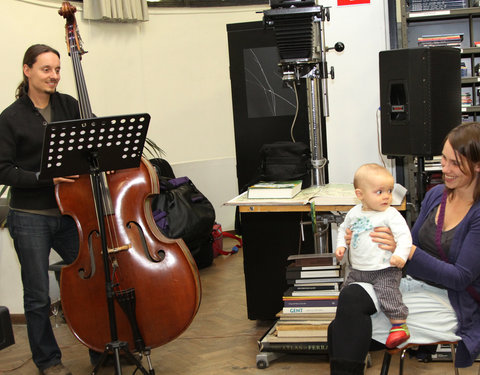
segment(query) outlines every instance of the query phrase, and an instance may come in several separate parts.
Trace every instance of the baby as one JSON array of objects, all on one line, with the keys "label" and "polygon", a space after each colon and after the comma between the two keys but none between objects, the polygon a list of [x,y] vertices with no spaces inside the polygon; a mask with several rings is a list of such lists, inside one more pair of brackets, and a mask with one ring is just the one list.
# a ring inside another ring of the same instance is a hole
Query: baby
[{"label": "baby", "polygon": [[[347,248],[345,237],[347,227],[353,232],[348,257],[351,265],[351,269],[343,286],[356,282],[363,282],[372,284],[383,312],[389,318],[392,326],[385,345],[390,349],[403,343],[410,337],[406,322],[408,311],[407,306],[403,304],[399,286],[402,275],[402,269],[406,262],[412,246],[412,240],[410,230],[404,218],[395,208],[391,207],[394,178],[386,168],[376,164],[364,164],[356,172],[354,178],[355,194],[361,202],[350,210],[338,230],[336,257],[340,262],[343,258]],[[375,227],[389,227],[395,238],[397,245],[394,253],[380,248],[372,240],[369,234]]]}]

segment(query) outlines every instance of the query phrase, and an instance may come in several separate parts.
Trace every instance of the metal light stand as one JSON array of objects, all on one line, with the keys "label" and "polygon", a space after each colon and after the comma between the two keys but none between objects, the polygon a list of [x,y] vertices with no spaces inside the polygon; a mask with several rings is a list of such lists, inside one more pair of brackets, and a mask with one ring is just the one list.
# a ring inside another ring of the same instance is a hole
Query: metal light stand
[{"label": "metal light stand", "polygon": [[[326,128],[326,119],[329,115],[327,80],[329,76],[334,80],[334,67],[328,72],[326,53],[331,49],[335,49],[338,53],[344,50],[344,44],[338,41],[333,48],[325,47],[324,22],[330,20],[329,8],[315,5],[315,1],[289,0],[271,0],[271,10],[264,11],[264,21],[267,26],[274,27],[281,60],[279,64],[283,74],[282,80],[291,84],[298,84],[301,77],[306,80],[312,174],[312,186],[325,186],[325,169],[328,163],[323,148],[322,130]],[[326,234],[330,220],[317,220],[316,213],[311,212],[314,237],[315,253],[326,252]]]}]

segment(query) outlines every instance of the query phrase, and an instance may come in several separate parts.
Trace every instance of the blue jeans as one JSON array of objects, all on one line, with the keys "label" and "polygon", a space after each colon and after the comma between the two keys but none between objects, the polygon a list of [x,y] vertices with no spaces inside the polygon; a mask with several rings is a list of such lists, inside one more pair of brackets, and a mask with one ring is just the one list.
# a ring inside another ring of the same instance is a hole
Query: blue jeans
[{"label": "blue jeans", "polygon": [[54,336],[49,316],[50,312],[49,281],[48,271],[49,263],[49,255],[52,248],[57,252],[66,263],[72,263],[77,257],[79,245],[78,232],[74,220],[68,216],[52,216],[40,215],[18,211],[10,210],[7,219],[7,223],[21,267],[21,274],[24,292],[24,306],[29,342],[34,362],[41,371],[61,362],[61,352]]}]

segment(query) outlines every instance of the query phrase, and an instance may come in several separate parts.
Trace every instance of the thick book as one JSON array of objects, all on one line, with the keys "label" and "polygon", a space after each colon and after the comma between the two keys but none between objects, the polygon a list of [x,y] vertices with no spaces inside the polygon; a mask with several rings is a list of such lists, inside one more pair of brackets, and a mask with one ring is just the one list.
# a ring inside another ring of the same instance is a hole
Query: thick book
[{"label": "thick book", "polygon": [[[310,319],[310,318],[306,319],[302,315],[302,319],[295,317],[290,319],[289,317],[293,314],[284,314],[281,319],[278,320],[276,324],[279,325],[288,325],[286,324],[293,325],[329,325],[333,319],[331,318],[314,318]],[[316,314],[319,315],[321,314]]]},{"label": "thick book", "polygon": [[283,302],[285,308],[302,307],[321,307],[338,306],[338,297],[336,298],[325,298],[315,299],[311,298],[299,299],[284,299]]},{"label": "thick book", "polygon": [[325,282],[326,283],[333,282],[337,283],[341,283],[345,282],[343,277],[338,277],[312,278],[314,279],[308,278],[299,278],[291,277],[291,279],[287,273],[287,283],[290,285],[310,284],[321,283]]},{"label": "thick book", "polygon": [[317,296],[338,296],[339,294],[339,290],[294,290],[289,294],[292,296],[300,297],[305,296],[312,296],[310,297]]},{"label": "thick book", "polygon": [[325,322],[319,323],[311,321],[295,322],[287,322],[277,321],[276,326],[277,331],[284,330],[289,330],[287,331],[296,330],[310,330],[327,329],[330,323],[331,322]]},{"label": "thick book", "polygon": [[259,350],[262,352],[274,352],[297,353],[326,353],[328,348],[327,340],[316,337],[304,337],[300,338],[296,337],[278,337],[276,334],[276,328],[274,325],[258,342]]},{"label": "thick book", "polygon": [[280,321],[290,321],[294,320],[307,321],[315,320],[316,321],[332,321],[335,317],[335,312],[308,313],[287,313],[287,314],[281,311],[276,314]]},{"label": "thick book", "polygon": [[337,265],[338,263],[334,253],[316,253],[314,254],[298,254],[290,255],[286,260],[293,262],[290,263],[300,267],[305,266],[320,266]]},{"label": "thick book", "polygon": [[277,333],[277,337],[282,338],[288,337],[293,338],[301,339],[306,337],[315,338],[318,340],[323,340],[327,341],[327,329],[324,329],[320,330],[312,330],[284,331],[278,331]]},{"label": "thick book", "polygon": [[320,307],[283,307],[282,312],[286,314],[291,314],[296,313],[294,314],[310,313],[308,314],[315,313],[332,313],[336,312],[336,310],[337,306],[324,306]]},{"label": "thick book", "polygon": [[337,270],[341,269],[341,265],[317,265],[303,266],[299,266],[294,263],[292,263],[286,266],[287,271],[310,271],[331,270]]},{"label": "thick book", "polygon": [[306,279],[327,278],[340,277],[340,269],[311,270],[307,271],[297,270],[293,270],[291,271],[287,269],[286,274],[286,279]]},{"label": "thick book", "polygon": [[276,327],[276,331],[277,337],[316,337],[320,339],[327,339],[327,333],[329,324],[283,324],[277,323]]},{"label": "thick book", "polygon": [[284,292],[283,297],[284,299],[293,298],[307,298],[309,297],[318,299],[319,298],[338,298],[340,291],[338,290],[297,290],[293,288],[295,287],[290,287]]},{"label": "thick book", "polygon": [[260,182],[249,187],[247,197],[250,199],[281,199],[286,198],[286,199],[295,197],[301,190],[302,182],[300,179],[295,181],[284,181],[264,182]]},{"label": "thick book", "polygon": [[[292,286],[286,290],[283,294],[284,297],[307,296],[311,294],[312,297],[323,296],[337,296],[337,298],[340,293],[340,291],[337,287],[337,289],[297,289],[297,287]],[[336,285],[336,283],[331,283],[332,285]]]},{"label": "thick book", "polygon": [[328,345],[327,340],[318,341],[320,340],[315,337],[311,338],[302,338],[301,341],[297,338],[277,338],[278,342],[266,340],[259,342],[259,350],[262,352],[269,352],[292,353],[296,354],[317,353],[322,353],[326,354],[328,351]]},{"label": "thick book", "polygon": [[291,291],[294,292],[305,292],[312,291],[316,292],[327,291],[339,291],[340,289],[340,283],[334,282],[330,282],[332,283],[325,282],[327,283],[318,283],[298,284],[294,284],[292,288],[291,286]]}]

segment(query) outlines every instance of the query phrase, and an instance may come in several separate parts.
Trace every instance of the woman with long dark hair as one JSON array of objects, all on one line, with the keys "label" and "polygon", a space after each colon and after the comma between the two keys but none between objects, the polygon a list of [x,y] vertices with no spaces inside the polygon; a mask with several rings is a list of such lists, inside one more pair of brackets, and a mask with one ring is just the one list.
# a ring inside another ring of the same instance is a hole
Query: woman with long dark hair
[{"label": "woman with long dark hair", "polygon": [[[410,332],[409,342],[420,344],[442,341],[458,341],[455,366],[460,367],[469,367],[480,352],[480,123],[471,122],[459,125],[447,135],[443,148],[441,161],[444,184],[436,186],[427,192],[418,217],[412,229],[413,244],[406,267],[407,276],[401,282],[402,297],[409,310],[407,321]],[[364,374],[364,360],[372,344],[378,348],[385,343],[389,330],[389,321],[379,309],[375,294],[369,285],[360,283],[347,286],[340,293],[336,317],[329,327],[329,342],[331,375]],[[396,243],[388,228],[377,228],[371,239],[379,243],[379,247],[387,251],[394,251]]]}]

